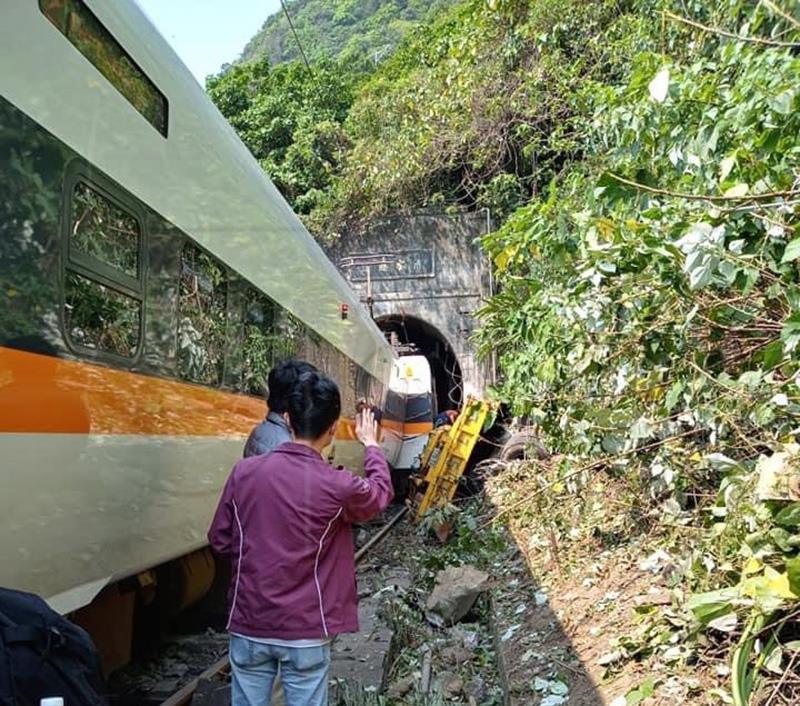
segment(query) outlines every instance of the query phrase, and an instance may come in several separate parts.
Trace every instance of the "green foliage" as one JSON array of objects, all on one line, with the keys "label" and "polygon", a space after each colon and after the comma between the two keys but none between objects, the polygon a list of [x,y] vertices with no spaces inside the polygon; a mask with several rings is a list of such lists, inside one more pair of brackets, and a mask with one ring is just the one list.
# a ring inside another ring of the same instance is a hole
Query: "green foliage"
[{"label": "green foliage", "polygon": [[345,66],[326,61],[315,64],[310,72],[302,63],[289,63],[272,68],[266,60],[233,66],[227,71],[208,79],[207,88],[210,97],[232,125],[283,195],[298,213],[308,213],[319,201],[329,184],[347,141],[342,125],[348,113],[359,77]]},{"label": "green foliage", "polygon": [[[468,0],[448,8],[435,3],[429,11],[430,20],[409,32],[400,47],[366,77],[365,65],[353,59],[314,67],[313,77],[298,63],[270,69],[267,61],[235,66],[208,81],[208,92],[283,193],[317,235],[334,235],[371,217],[394,210],[455,205],[490,208],[497,223],[530,197],[543,191],[569,158],[583,151],[597,93],[592,86],[628,75],[631,56],[648,43],[653,26],[645,10],[611,0],[588,3],[577,0],[541,0],[533,5],[512,1],[488,5],[484,0]],[[391,5],[386,5],[370,19],[384,29]]]},{"label": "green foliage", "polygon": [[422,536],[431,536],[436,528],[448,523],[452,528],[446,543],[436,543],[425,556],[420,576],[432,587],[436,573],[446,567],[470,564],[489,571],[494,562],[509,549],[507,539],[502,526],[493,526],[479,529],[479,514],[482,508],[480,500],[474,499],[459,507],[449,505],[439,509],[433,509],[427,512],[420,523],[418,530]]},{"label": "green foliage", "polygon": [[[293,0],[287,4],[298,37],[309,60],[338,59],[348,64],[364,66],[378,62],[394,50],[408,31],[452,2],[452,0],[370,0],[364,2],[350,0]],[[245,62],[265,58],[273,64],[296,61],[302,58],[285,16],[282,12],[277,12],[269,18],[259,32],[252,38],[243,51],[241,60]]]},{"label": "green foliage", "polygon": [[37,132],[28,119],[4,100],[0,98],[0,336],[7,341],[19,337],[42,336],[42,332],[53,329],[44,322],[57,305],[57,288],[53,275],[57,267],[59,229],[58,194],[62,184],[61,166],[65,157],[48,136]]},{"label": "green foliage", "polygon": [[315,223],[327,230],[396,209],[453,204],[492,208],[498,221],[533,194],[545,188],[566,157],[582,149],[590,108],[586,99],[588,84],[627,73],[625,59],[643,40],[649,20],[611,0],[589,3],[578,0],[542,0],[534,4],[502,3],[494,9],[483,0],[469,0],[439,14],[434,20],[412,32],[397,52],[380,67],[360,91],[346,122],[352,145],[326,204],[315,215]]},{"label": "green foliage", "polygon": [[[568,94],[576,107],[568,142],[545,141],[553,156],[549,184],[483,243],[494,260],[500,292],[483,308],[483,351],[499,353],[505,377],[502,392],[518,411],[537,423],[551,448],[570,455],[570,463],[615,470],[631,482],[644,483],[651,505],[658,506],[665,522],[686,521],[687,513],[700,512],[709,533],[704,541],[681,547],[687,555],[685,581],[699,593],[689,606],[704,629],[734,630],[748,612],[762,617],[798,604],[796,518],[791,485],[765,490],[775,465],[796,479],[795,449],[791,446],[800,416],[797,348],[800,336],[796,233],[800,195],[800,112],[797,108],[800,65],[795,50],[728,38],[679,24],[640,26],[643,34],[617,60],[618,71],[577,76]],[[800,40],[797,24],[771,12],[766,4],[721,1],[714,3],[662,3],[667,10],[734,33],[789,41]],[[736,653],[739,697],[749,692],[756,663],[747,636]],[[630,11],[645,13],[650,3],[628,3]],[[782,4],[796,14],[798,3]]]}]

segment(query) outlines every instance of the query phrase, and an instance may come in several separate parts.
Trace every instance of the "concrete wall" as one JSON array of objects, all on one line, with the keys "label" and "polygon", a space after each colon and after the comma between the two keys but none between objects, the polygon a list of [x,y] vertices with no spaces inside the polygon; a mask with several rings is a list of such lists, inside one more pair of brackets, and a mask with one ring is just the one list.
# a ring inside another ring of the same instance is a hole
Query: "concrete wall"
[{"label": "concrete wall", "polygon": [[492,382],[491,365],[477,361],[474,345],[469,340],[478,324],[473,316],[489,292],[491,284],[489,264],[476,239],[486,233],[489,226],[487,211],[454,215],[422,214],[395,217],[376,222],[364,233],[344,237],[340,243],[329,249],[329,255],[364,303],[367,299],[367,265],[363,264],[365,259],[382,263],[369,265],[375,320],[392,315],[404,315],[420,319],[436,329],[453,350],[460,364],[465,394],[481,394],[488,383]]}]

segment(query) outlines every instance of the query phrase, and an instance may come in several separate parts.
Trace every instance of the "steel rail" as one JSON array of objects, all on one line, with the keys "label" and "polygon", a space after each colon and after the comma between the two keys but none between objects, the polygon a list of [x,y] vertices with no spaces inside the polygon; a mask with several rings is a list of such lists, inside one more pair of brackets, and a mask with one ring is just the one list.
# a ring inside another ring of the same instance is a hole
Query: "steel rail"
[{"label": "steel rail", "polygon": [[372,537],[368,541],[363,547],[356,552],[355,557],[356,564],[358,564],[360,561],[373,546],[378,543],[399,520],[407,514],[409,508],[406,506],[390,520]]},{"label": "steel rail", "polygon": [[211,678],[222,672],[229,664],[229,659],[227,651],[226,654],[197,677],[185,685],[166,700],[160,706],[181,706],[190,702],[199,684],[202,680]]}]

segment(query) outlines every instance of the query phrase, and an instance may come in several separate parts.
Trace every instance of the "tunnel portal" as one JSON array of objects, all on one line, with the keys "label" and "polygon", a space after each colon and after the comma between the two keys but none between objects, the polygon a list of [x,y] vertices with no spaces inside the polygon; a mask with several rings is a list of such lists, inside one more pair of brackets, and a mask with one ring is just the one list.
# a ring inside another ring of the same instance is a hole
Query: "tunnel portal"
[{"label": "tunnel portal", "polygon": [[474,315],[492,291],[491,267],[479,244],[480,238],[492,229],[488,211],[448,214],[427,212],[389,217],[369,224],[368,228],[342,235],[338,242],[328,248],[328,254],[383,330],[403,347],[413,346],[431,362],[439,411],[457,406],[469,395],[483,396],[486,386],[495,381],[492,362],[478,360],[473,335],[477,324]]}]

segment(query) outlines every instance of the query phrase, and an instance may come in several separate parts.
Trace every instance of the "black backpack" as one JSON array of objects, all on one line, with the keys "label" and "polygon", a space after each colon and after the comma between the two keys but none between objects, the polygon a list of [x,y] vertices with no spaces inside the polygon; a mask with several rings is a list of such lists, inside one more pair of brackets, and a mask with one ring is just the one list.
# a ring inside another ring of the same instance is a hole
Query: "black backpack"
[{"label": "black backpack", "polygon": [[94,645],[86,632],[54,611],[40,598],[33,594],[0,588],[0,706],[38,706],[42,698],[63,697],[65,706],[107,706],[99,659]]}]

